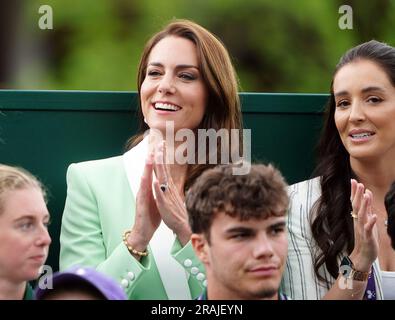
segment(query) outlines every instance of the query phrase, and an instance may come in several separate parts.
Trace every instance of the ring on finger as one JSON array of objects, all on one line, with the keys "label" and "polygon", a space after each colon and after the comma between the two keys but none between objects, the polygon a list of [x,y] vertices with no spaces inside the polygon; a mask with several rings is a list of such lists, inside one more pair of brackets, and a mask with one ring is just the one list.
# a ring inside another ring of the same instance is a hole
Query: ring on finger
[{"label": "ring on finger", "polygon": [[160,187],[161,191],[164,192],[167,190],[168,186],[167,182],[163,183],[160,185]]},{"label": "ring on finger", "polygon": [[353,219],[358,219],[358,215],[355,213],[353,212],[355,211],[351,211],[350,214],[351,215]]}]

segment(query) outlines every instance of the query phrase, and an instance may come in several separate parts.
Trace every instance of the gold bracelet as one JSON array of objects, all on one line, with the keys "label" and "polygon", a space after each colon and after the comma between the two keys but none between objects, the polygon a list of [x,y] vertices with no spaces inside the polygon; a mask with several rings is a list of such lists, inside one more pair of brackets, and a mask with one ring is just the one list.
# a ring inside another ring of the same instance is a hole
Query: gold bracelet
[{"label": "gold bracelet", "polygon": [[138,251],[128,244],[127,239],[128,235],[132,232],[129,230],[128,230],[124,232],[123,237],[123,241],[128,250],[131,254],[134,254],[140,256],[146,256],[148,255],[148,251],[147,250],[143,251]]}]

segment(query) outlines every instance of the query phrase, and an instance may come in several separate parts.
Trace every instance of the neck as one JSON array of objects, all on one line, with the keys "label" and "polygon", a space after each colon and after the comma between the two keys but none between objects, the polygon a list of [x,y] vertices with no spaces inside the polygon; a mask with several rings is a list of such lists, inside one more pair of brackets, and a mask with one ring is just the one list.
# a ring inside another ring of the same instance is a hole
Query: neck
[{"label": "neck", "polygon": [[0,300],[21,300],[23,299],[27,284],[26,282],[18,283],[17,284],[7,279],[0,279]]},{"label": "neck", "polygon": [[269,297],[262,298],[252,297],[247,295],[245,296],[240,293],[241,292],[237,293],[222,291],[216,290],[210,291],[209,287],[208,286],[207,293],[207,300],[279,300],[279,296],[276,292],[273,296]]},{"label": "neck", "polygon": [[278,292],[269,297],[264,297],[260,298],[260,297],[248,294],[249,293],[245,294],[239,290],[231,290],[226,286],[222,285],[219,281],[209,281],[213,279],[212,278],[207,275],[207,281],[209,285],[207,287],[207,299],[210,300],[279,300]]},{"label": "neck", "polygon": [[392,183],[395,179],[395,166],[393,165],[394,161],[389,162],[385,160],[365,161],[360,161],[354,158],[350,158],[351,167],[357,177],[358,182],[363,183],[365,187],[372,191],[374,198],[374,203],[383,203],[385,194],[387,193]]}]

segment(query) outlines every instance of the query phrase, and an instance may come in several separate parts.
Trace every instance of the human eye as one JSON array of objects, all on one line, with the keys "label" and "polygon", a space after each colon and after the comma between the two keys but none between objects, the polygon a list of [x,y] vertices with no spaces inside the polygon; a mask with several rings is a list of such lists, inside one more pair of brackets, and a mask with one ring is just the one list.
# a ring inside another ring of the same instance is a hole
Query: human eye
[{"label": "human eye", "polygon": [[242,240],[246,238],[246,235],[244,234],[234,234],[231,238],[235,240]]},{"label": "human eye", "polygon": [[18,225],[18,228],[23,231],[26,232],[32,230],[34,228],[34,224],[30,221],[25,221],[27,222],[23,222]]},{"label": "human eye", "polygon": [[197,77],[197,76],[189,72],[181,72],[179,75],[180,78],[184,80],[191,81],[196,79]]},{"label": "human eye", "polygon": [[51,220],[50,218],[48,221],[43,222],[44,227],[47,228],[50,226],[52,221]]},{"label": "human eye", "polygon": [[242,241],[251,237],[251,233],[245,232],[236,232],[238,233],[234,233],[231,235],[231,239],[238,241]]},{"label": "human eye", "polygon": [[157,77],[161,75],[161,74],[160,70],[156,69],[148,69],[147,71],[147,75],[151,77]]},{"label": "human eye", "polygon": [[372,104],[377,104],[383,101],[383,99],[377,96],[370,96],[369,98],[368,96],[367,102],[371,103]]},{"label": "human eye", "polygon": [[271,229],[271,233],[274,237],[275,236],[279,235],[285,232],[285,226],[276,226],[278,227],[274,227]]},{"label": "human eye", "polygon": [[350,105],[349,101],[345,99],[341,99],[343,100],[339,100],[336,104],[336,107],[343,108],[345,108]]}]

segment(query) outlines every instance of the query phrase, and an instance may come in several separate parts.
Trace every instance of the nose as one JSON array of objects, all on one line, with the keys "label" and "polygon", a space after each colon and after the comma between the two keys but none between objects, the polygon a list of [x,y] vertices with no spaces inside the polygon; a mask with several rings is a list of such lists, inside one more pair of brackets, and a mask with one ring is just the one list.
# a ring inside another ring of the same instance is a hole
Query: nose
[{"label": "nose", "polygon": [[255,243],[254,244],[253,254],[254,258],[258,259],[264,257],[268,258],[269,257],[273,256],[273,247],[271,242],[269,238],[265,236],[262,236],[257,238]]},{"label": "nose", "polygon": [[39,246],[49,246],[52,241],[47,228],[44,226],[43,225],[40,229],[39,233],[36,240],[36,245]]},{"label": "nose", "polygon": [[360,122],[364,120],[365,120],[365,115],[363,109],[363,107],[361,103],[357,101],[354,101],[350,107],[350,113],[349,120],[352,122]]},{"label": "nose", "polygon": [[173,77],[169,74],[167,74],[163,76],[159,83],[158,88],[159,93],[164,94],[174,94],[176,89],[174,84]]}]

